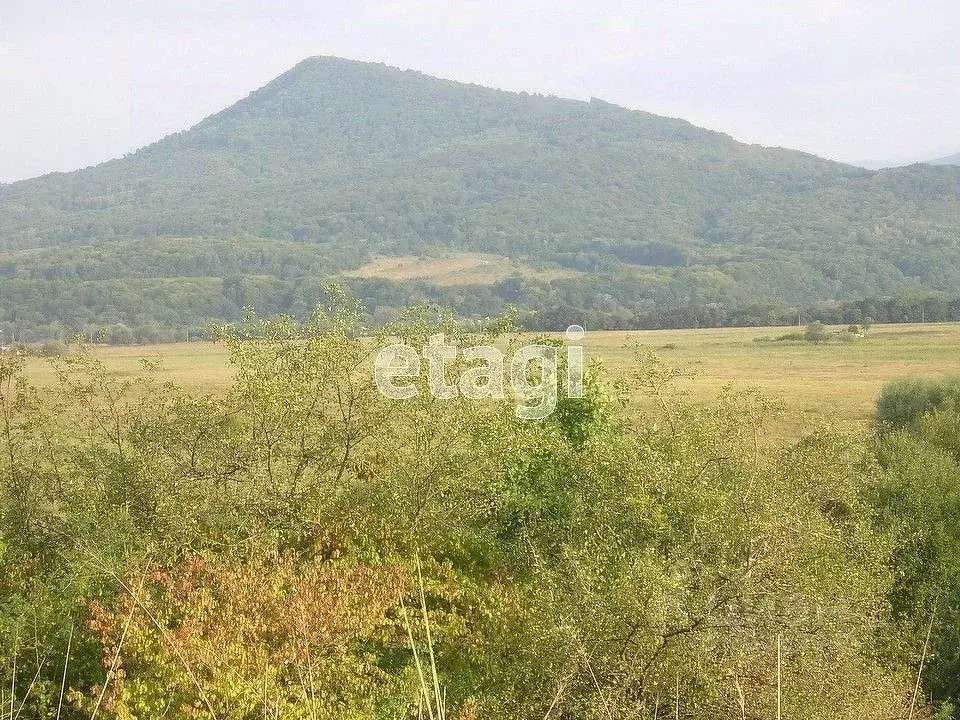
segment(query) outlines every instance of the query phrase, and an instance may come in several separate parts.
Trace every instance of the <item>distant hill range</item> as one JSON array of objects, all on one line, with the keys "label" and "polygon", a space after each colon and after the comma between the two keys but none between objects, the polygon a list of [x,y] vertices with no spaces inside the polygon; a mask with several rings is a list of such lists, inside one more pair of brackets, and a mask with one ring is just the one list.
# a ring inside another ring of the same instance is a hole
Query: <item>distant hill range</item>
[{"label": "distant hill range", "polygon": [[[793,308],[873,296],[960,291],[960,168],[919,164],[873,172],[785,149],[743,144],[687,123],[597,101],[584,102],[489,89],[368,63],[319,56],[306,60],[238,103],[190,128],[124,157],[76,172],[53,174],[0,187],[0,334],[42,337],[105,326],[143,338],[185,336],[209,321],[235,319],[248,304],[266,312],[307,313],[322,295],[323,283],[340,277],[366,301],[375,319],[386,318],[413,298],[451,303],[467,315],[488,315],[516,302],[533,324],[553,325],[569,318],[615,327],[764,320]],[[443,268],[457,267],[457,280],[445,282]]]},{"label": "distant hill range", "polygon": [[929,161],[929,164],[936,165],[960,165],[960,152],[941,158],[935,160]]}]

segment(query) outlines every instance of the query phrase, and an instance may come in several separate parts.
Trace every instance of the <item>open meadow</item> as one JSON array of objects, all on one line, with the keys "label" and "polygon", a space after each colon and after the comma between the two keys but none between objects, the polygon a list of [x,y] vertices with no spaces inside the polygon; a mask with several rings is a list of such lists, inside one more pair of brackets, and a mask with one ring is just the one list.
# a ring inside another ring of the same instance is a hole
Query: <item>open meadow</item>
[{"label": "open meadow", "polygon": [[[706,402],[727,385],[737,389],[755,388],[784,405],[784,417],[769,428],[774,437],[792,439],[824,421],[852,427],[864,427],[869,422],[879,391],[887,381],[906,376],[930,378],[960,372],[960,324],[901,324],[873,326],[865,337],[849,342],[810,343],[803,341],[756,341],[796,332],[798,328],[719,328],[653,331],[614,331],[588,332],[585,341],[587,358],[600,359],[611,377],[628,377],[636,365],[635,352],[638,347],[650,348],[667,363],[689,374],[677,382],[677,388],[696,402]],[[232,375],[224,346],[213,343],[182,343],[150,346],[98,347],[95,352],[114,373],[130,376],[145,372],[142,358],[162,359],[156,377],[205,392],[214,392],[230,383]],[[51,383],[55,377],[48,361],[32,357],[28,364],[28,376],[39,385]],[[642,398],[634,398],[636,411],[643,411]]]},{"label": "open meadow", "polygon": [[612,375],[629,374],[633,360],[636,343],[653,349],[666,363],[692,374],[676,383],[695,403],[712,399],[725,385],[737,389],[756,388],[769,397],[783,403],[785,416],[770,426],[769,431],[778,438],[793,439],[824,421],[853,428],[866,426],[872,415],[877,397],[886,381],[909,376],[932,378],[960,372],[960,324],[901,324],[873,326],[867,335],[852,342],[809,343],[801,340],[757,342],[756,338],[775,338],[784,334],[797,332],[799,328],[740,328],[588,333],[588,353],[602,359]]}]

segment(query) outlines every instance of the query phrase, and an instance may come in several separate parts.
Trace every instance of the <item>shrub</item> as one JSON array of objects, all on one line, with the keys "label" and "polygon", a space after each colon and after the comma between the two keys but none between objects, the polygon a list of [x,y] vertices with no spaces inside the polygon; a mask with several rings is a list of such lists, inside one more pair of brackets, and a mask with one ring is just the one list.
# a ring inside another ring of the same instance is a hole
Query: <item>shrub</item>
[{"label": "shrub", "polygon": [[809,342],[818,343],[827,341],[830,337],[825,325],[818,321],[816,321],[808,325],[803,335],[803,339]]},{"label": "shrub", "polygon": [[678,691],[687,714],[705,719],[772,717],[778,669],[788,679],[790,716],[812,720],[893,718],[912,690],[909,655],[890,643],[888,538],[874,530],[863,490],[874,471],[862,442],[824,430],[795,446],[766,450],[761,430],[777,411],[757,394],[727,391],[707,407],[690,405],[672,386],[682,375],[653,355],[638,357],[634,380],[654,418],[620,416],[627,394],[592,367],[584,378],[585,398],[561,395],[554,415],[536,422],[517,419],[513,399],[436,399],[427,392],[426,368],[410,380],[420,392],[408,401],[390,401],[377,391],[370,368],[378,346],[399,340],[419,348],[440,331],[461,347],[497,341],[507,322],[478,337],[446,315],[414,309],[373,339],[362,336],[362,316],[343,303],[304,326],[283,318],[221,332],[235,372],[232,386],[221,394],[201,394],[142,378],[119,377],[83,351],[57,361],[59,384],[40,394],[20,388],[21,359],[0,357],[0,538],[4,554],[0,567],[0,688],[27,688],[31,671],[55,701],[63,667],[37,658],[60,657],[69,637],[87,660],[70,664],[67,684],[80,717],[105,693],[98,717],[349,719],[405,720],[417,716],[419,685],[399,598],[409,596],[414,556],[425,561],[427,588],[413,617],[432,628],[429,665],[439,668],[433,691],[457,718],[654,718]]},{"label": "shrub", "polygon": [[[103,667],[114,667],[115,680],[109,686],[105,707],[115,717],[150,716],[194,717],[198,707],[216,717],[281,717],[322,719],[371,717],[387,698],[413,712],[416,695],[402,676],[384,672],[373,648],[392,642],[402,654],[403,637],[387,613],[398,604],[408,572],[402,568],[320,560],[303,561],[290,552],[278,557],[234,561],[190,556],[177,569],[151,571],[142,587],[138,577],[130,577],[126,585],[132,590],[108,607],[95,600],[90,602],[91,628],[104,650]],[[86,698],[74,697],[80,706],[88,710],[99,693],[97,688]]]},{"label": "shrub", "polygon": [[883,388],[877,401],[875,415],[876,424],[882,432],[894,431],[914,425],[923,415],[936,411],[944,410],[955,411],[960,410],[960,376],[934,380],[907,378],[889,382]]},{"label": "shrub", "polygon": [[68,354],[69,348],[66,344],[60,341],[51,340],[41,344],[38,350],[38,354],[43,357],[56,357]]},{"label": "shrub", "polygon": [[878,439],[877,456],[886,471],[880,479],[875,502],[877,521],[896,541],[890,558],[896,574],[889,600],[896,617],[906,631],[908,644],[915,648],[929,647],[922,677],[924,689],[941,712],[931,717],[942,718],[956,717],[949,710],[949,703],[957,704],[960,694],[957,679],[960,675],[960,551],[960,471],[956,459],[958,423],[956,414],[949,421],[939,412],[921,418],[921,424],[933,423],[937,428],[925,427],[923,432],[948,429],[954,454],[953,458],[926,438],[910,433],[892,434]]}]

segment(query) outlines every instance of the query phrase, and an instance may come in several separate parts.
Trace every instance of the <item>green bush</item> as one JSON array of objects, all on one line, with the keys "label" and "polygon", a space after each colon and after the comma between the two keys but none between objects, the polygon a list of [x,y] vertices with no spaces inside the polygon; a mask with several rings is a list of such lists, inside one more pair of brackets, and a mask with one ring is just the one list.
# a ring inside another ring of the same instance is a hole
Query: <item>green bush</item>
[{"label": "green bush", "polygon": [[960,376],[932,380],[917,378],[907,378],[889,382],[884,386],[876,403],[875,418],[877,428],[883,433],[902,429],[913,425],[925,414],[937,411],[960,411]]},{"label": "green bush", "polygon": [[816,321],[808,325],[803,335],[803,339],[809,342],[818,343],[824,342],[830,339],[830,335],[825,325],[818,321]]},{"label": "green bush", "polygon": [[[388,400],[374,386],[371,360],[380,346],[398,341],[422,348],[438,332],[461,347],[497,342],[514,349],[507,320],[476,335],[445,315],[415,308],[373,340],[362,333],[362,315],[343,299],[304,326],[284,318],[220,330],[236,379],[222,395],[207,395],[109,372],[85,349],[57,360],[59,384],[42,392],[25,386],[21,360],[0,358],[0,592],[0,685],[26,697],[31,717],[55,717],[67,643],[73,648],[67,670],[68,716],[90,717],[104,694],[98,717],[243,718],[409,718],[421,716],[425,695],[443,697],[450,718],[655,718],[678,695],[688,715],[709,719],[774,716],[780,672],[791,717],[884,719],[909,702],[915,652],[889,617],[891,537],[874,529],[866,492],[878,473],[861,441],[829,431],[761,452],[763,426],[776,414],[771,403],[755,394],[727,391],[705,407],[691,406],[673,386],[678,373],[653,355],[638,355],[633,385],[657,410],[641,420],[620,417],[623,393],[591,367],[582,399],[561,392],[555,414],[537,422],[517,419],[514,400],[435,399],[424,371],[410,380],[419,393],[407,401]],[[422,684],[412,644],[438,673]],[[470,365],[462,359],[448,364],[452,375]]]},{"label": "green bush", "polygon": [[[889,595],[894,618],[906,631],[906,642],[915,649],[928,645],[927,634],[931,632],[926,662],[922,676],[925,691],[942,711],[937,717],[953,718],[952,707],[960,702],[960,652],[960,476],[956,457],[916,433],[896,433],[878,440],[877,455],[885,471],[879,480],[875,504],[878,524],[896,540],[891,557],[895,580]],[[954,433],[952,442],[955,448],[958,438]],[[953,433],[958,429],[953,415]],[[923,421],[942,414],[924,416]]]}]

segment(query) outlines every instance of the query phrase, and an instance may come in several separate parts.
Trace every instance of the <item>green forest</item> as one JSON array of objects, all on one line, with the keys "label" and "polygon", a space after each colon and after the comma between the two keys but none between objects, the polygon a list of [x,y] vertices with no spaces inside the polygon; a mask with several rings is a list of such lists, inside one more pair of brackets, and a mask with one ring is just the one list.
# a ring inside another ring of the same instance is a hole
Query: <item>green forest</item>
[{"label": "green forest", "polygon": [[599,328],[771,323],[763,319],[873,298],[886,302],[903,297],[956,296],[960,281],[960,167],[919,165],[873,172],[789,150],[748,145],[691,124],[609,104],[499,91],[371,64],[325,57],[309,59],[224,111],[128,156],[83,170],[0,186],[0,330],[7,340],[67,337],[119,324],[144,337],[185,338],[212,322],[237,320],[246,304],[262,312],[288,312],[306,321],[323,283],[378,256],[480,252],[508,256],[533,267],[580,272],[582,276],[549,282],[520,276],[505,288],[479,284],[456,293],[418,283],[358,287],[356,291],[381,322],[412,302],[435,299],[472,318],[501,313],[506,300],[526,312],[525,326],[555,327],[557,308]]},{"label": "green forest", "polygon": [[[55,360],[57,383],[33,388],[17,356],[0,357],[0,712],[3,718],[598,718],[950,718],[960,696],[957,609],[960,598],[960,379],[892,381],[878,399],[874,428],[866,436],[826,424],[794,443],[773,443],[763,432],[780,407],[756,392],[722,391],[707,405],[692,405],[673,389],[680,371],[638,348],[629,387],[608,381],[599,364],[589,367],[582,399],[560,393],[556,413],[536,422],[517,419],[514,401],[437,400],[425,388],[411,401],[386,400],[374,387],[370,363],[379,346],[399,340],[419,348],[437,331],[462,348],[487,343],[515,344],[509,317],[479,334],[450,316],[418,306],[403,312],[374,339],[362,337],[365,314],[342,293],[304,324],[284,317],[218,329],[236,374],[231,388],[211,396],[153,380],[149,361],[137,376],[111,374],[83,345]],[[625,392],[649,395],[650,413],[623,413]]]},{"label": "green forest", "polygon": [[[50,257],[39,255],[0,276],[0,344],[33,344],[48,340],[69,342],[78,334],[91,342],[124,345],[209,339],[214,325],[242,320],[252,308],[266,316],[284,314],[305,322],[325,295],[326,275],[300,276],[288,269],[312,265],[315,259],[295,244],[210,243],[206,253],[194,253],[189,243],[157,240],[138,254],[141,276],[124,281],[119,260],[111,252],[57,251]],[[396,281],[383,278],[337,278],[337,283],[364,306],[365,327],[375,328],[395,320],[409,303],[423,302],[453,310],[476,325],[517,307],[521,328],[536,331],[561,331],[573,323],[594,330],[633,330],[670,328],[787,326],[819,321],[831,325],[960,321],[960,295],[923,291],[842,301],[830,300],[801,304],[762,300],[757,295],[734,305],[702,286],[699,272],[682,273],[670,281],[647,285],[614,273],[596,272],[569,278],[547,279],[517,275],[485,284],[443,286],[423,280]],[[187,262],[200,264],[212,270],[206,277],[178,277],[175,268]],[[249,273],[252,266],[275,268],[277,275]],[[157,268],[170,268],[168,276],[152,277]]]}]

